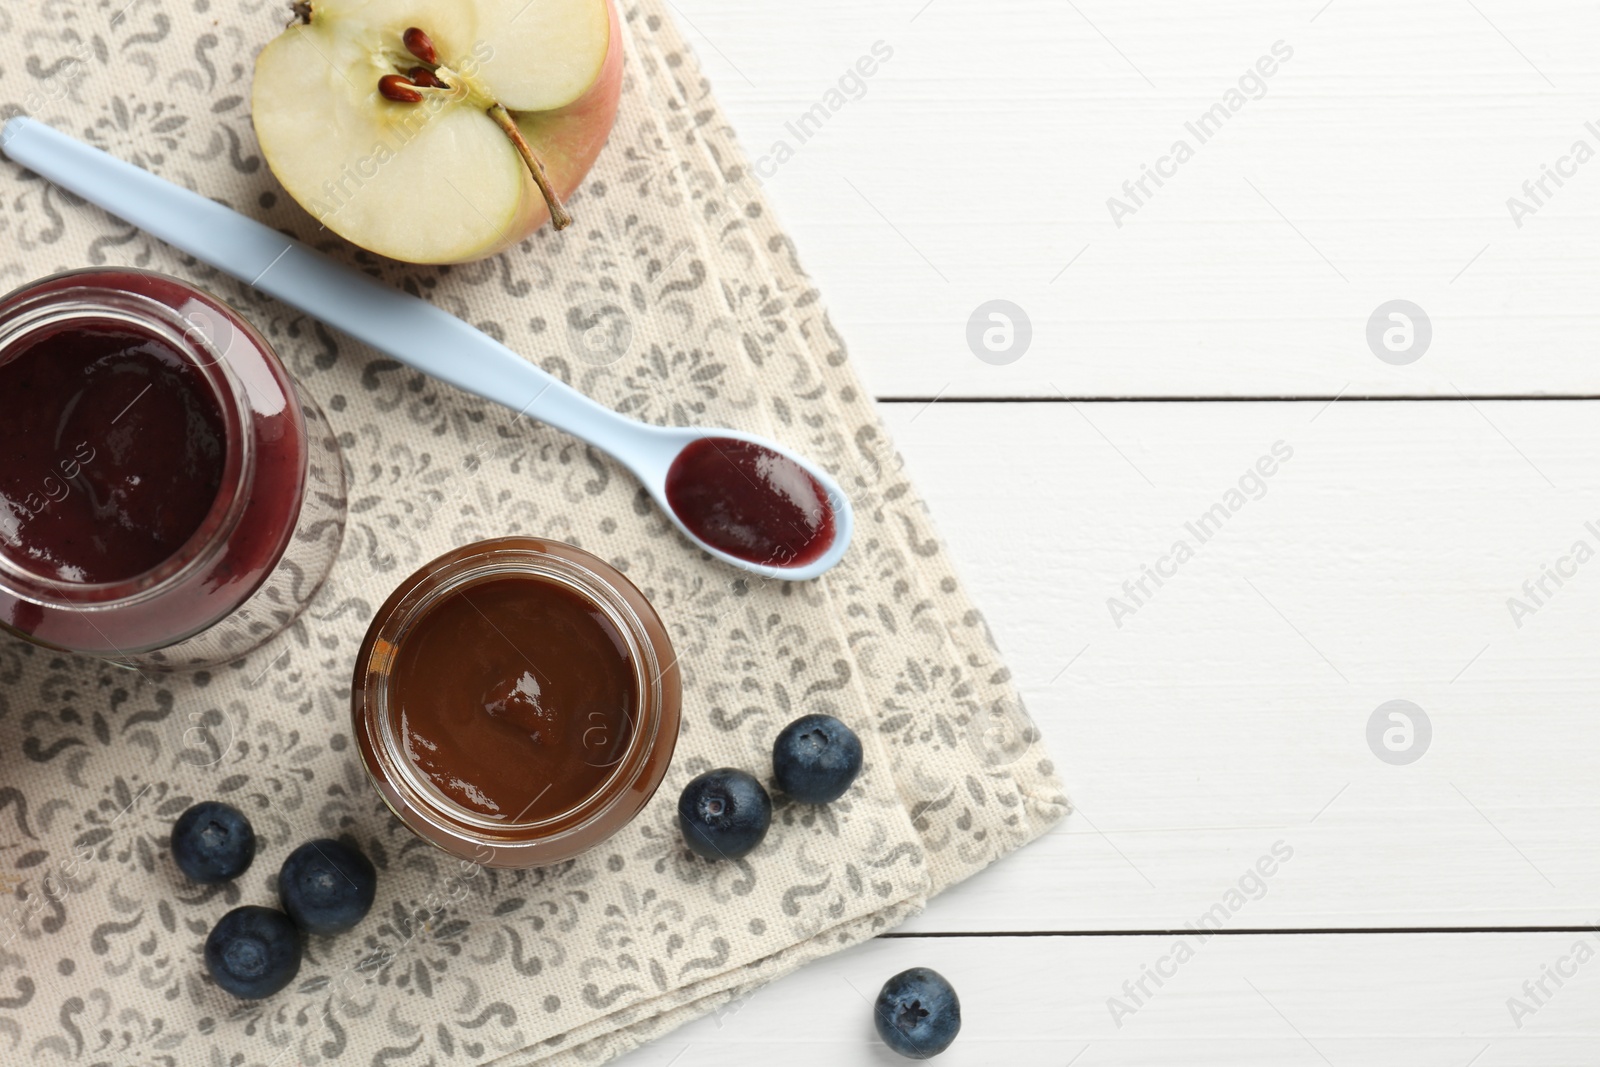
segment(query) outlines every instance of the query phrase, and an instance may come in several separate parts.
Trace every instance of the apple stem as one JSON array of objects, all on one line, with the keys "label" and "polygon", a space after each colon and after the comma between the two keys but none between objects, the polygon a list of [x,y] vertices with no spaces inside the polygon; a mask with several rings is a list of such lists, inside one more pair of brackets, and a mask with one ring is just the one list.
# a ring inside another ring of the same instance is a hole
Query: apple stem
[{"label": "apple stem", "polygon": [[488,115],[501,128],[521,156],[544,199],[550,212],[553,228],[559,231],[570,225],[573,219],[560,202],[549,182],[542,163],[521,133],[514,120],[503,105],[496,103],[487,110]]}]

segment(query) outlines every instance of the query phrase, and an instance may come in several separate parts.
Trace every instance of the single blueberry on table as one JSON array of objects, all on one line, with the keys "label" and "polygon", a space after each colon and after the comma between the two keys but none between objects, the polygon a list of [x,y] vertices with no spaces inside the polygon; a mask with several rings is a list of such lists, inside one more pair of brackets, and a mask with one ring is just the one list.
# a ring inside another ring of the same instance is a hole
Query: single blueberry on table
[{"label": "single blueberry on table", "polygon": [[209,934],[204,947],[205,963],[214,980],[223,990],[241,999],[258,999],[278,992],[291,982],[300,968],[302,956],[301,933],[287,915],[274,909],[252,905],[237,908],[224,915]]},{"label": "single blueberry on table", "polygon": [[774,743],[773,754],[774,775],[780,788],[798,802],[810,804],[825,804],[837,799],[848,791],[861,769],[863,757],[862,745],[857,735],[837,718],[822,714],[810,714],[793,721],[779,733]]},{"label": "single blueberry on table", "polygon": [[915,967],[896,974],[885,982],[874,1005],[874,1021],[880,1037],[895,1052],[912,1059],[928,1059],[944,1051],[956,1038],[961,1026],[960,1002],[952,986],[941,974],[929,968]]},{"label": "single blueberry on table", "polygon": [[255,855],[256,841],[252,826],[244,814],[232,806],[217,801],[207,801],[192,806],[182,813],[173,825],[170,841],[172,858],[182,872],[193,881],[205,884],[224,882],[237,877],[248,869]]},{"label": "single blueberry on table", "polygon": [[330,934],[344,932],[354,927],[370,910],[376,894],[376,870],[363,853],[334,839],[317,839],[301,845],[290,854],[280,869],[278,887],[284,909],[301,929],[311,934]]},{"label": "single blueberry on table", "polygon": [[720,768],[703,773],[690,781],[681,794],[678,805],[679,824],[686,843],[695,853],[708,859],[738,859],[756,848],[765,836],[770,824],[772,807],[770,797],[759,781],[746,772],[730,768]]}]

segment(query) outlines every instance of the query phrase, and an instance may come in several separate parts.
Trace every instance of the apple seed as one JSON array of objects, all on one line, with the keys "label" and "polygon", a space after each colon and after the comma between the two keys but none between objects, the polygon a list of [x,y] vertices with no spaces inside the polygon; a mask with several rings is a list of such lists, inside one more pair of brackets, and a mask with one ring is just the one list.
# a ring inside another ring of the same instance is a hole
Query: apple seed
[{"label": "apple seed", "polygon": [[418,59],[430,65],[438,65],[438,58],[436,48],[427,33],[418,27],[410,27],[404,31],[402,38],[403,44],[410,53]]},{"label": "apple seed", "polygon": [[423,100],[423,96],[410,81],[398,73],[381,76],[378,82],[378,92],[392,102],[411,104],[419,103]]},{"label": "apple seed", "polygon": [[407,75],[413,84],[422,87],[445,89],[449,89],[449,85],[439,78],[434,72],[423,66],[418,65],[410,68]]}]

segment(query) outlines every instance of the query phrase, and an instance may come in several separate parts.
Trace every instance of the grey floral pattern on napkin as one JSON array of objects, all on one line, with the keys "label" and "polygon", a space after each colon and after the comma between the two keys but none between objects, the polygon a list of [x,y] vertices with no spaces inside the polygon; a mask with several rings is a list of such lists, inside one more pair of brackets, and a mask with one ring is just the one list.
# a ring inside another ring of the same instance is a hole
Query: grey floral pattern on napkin
[{"label": "grey floral pattern on napkin", "polygon": [[[937,893],[1043,832],[1067,810],[1055,772],[977,613],[967,600],[788,238],[778,226],[693,58],[656,0],[623,6],[627,72],[619,123],[593,174],[571,204],[577,224],[476,264],[434,269],[382,261],[334,239],[278,189],[257,151],[247,109],[253,55],[286,21],[278,0],[51,0],[0,9],[0,116],[28,113],[279,228],[471,322],[607,404],[649,422],[722,424],[770,435],[826,463],[851,493],[859,514],[856,541],[843,564],[819,582],[764,582],[692,551],[621,468],[587,446],[442,385],[210,270],[9,163],[0,164],[0,287],[65,268],[120,263],[171,273],[219,293],[260,328],[333,421],[348,463],[350,514],[343,551],[325,590],[288,632],[239,663],[193,675],[141,675],[0,638],[0,1063],[224,1065],[601,1063],[782,973],[897,924]],[[646,592],[668,623],[685,678],[685,714],[678,754],[660,794],[632,826],[587,856],[552,868],[506,873],[459,864],[419,842],[387,813],[364,778],[349,738],[348,684],[353,655],[375,608],[402,577],[431,557],[473,539],[516,533],[558,537],[610,558]],[[372,856],[381,880],[374,912],[350,935],[312,940],[296,982],[265,1002],[234,1002],[205,978],[199,948],[212,922],[238,903],[275,904],[275,869],[296,843],[317,835],[347,836]],[[778,803],[769,839],[743,861],[707,863],[681,846],[672,801],[690,776],[726,764],[769,775],[772,738],[794,716],[819,711],[838,715],[864,735],[867,769],[848,795],[826,809]],[[202,798],[222,798],[248,813],[262,839],[254,867],[234,884],[187,885],[165,854],[171,819]]]}]

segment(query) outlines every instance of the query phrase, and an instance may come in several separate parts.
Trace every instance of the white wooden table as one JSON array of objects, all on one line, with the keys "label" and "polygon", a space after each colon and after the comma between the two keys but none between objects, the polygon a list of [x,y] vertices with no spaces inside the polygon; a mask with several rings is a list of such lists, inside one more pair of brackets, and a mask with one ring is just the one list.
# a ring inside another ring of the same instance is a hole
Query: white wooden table
[{"label": "white wooden table", "polygon": [[[943,1064],[1593,1064],[1600,1056],[1600,813],[1595,766],[1600,747],[1600,359],[1600,116],[1600,9],[1553,0],[1213,0],[828,0],[796,5],[672,1],[869,383],[1065,774],[1078,811],[1051,835],[942,897],[906,929],[777,982],[724,1018],[699,1022],[630,1057],[631,1064],[887,1063],[860,995],[909,964],[933,965],[954,979],[966,1006],[964,1033]],[[1011,300],[1031,319],[1031,347],[1007,366],[980,361],[966,342],[968,315],[990,299]],[[1398,699],[1430,728],[1368,744],[1373,713]],[[1393,347],[1369,345],[1368,318],[1397,298],[1421,308],[1432,330],[1379,316]],[[878,43],[892,54],[858,83],[839,79]],[[1221,932],[1202,940],[1185,929],[1222,906]],[[1197,537],[1188,527],[1220,503],[1225,511]]]}]

